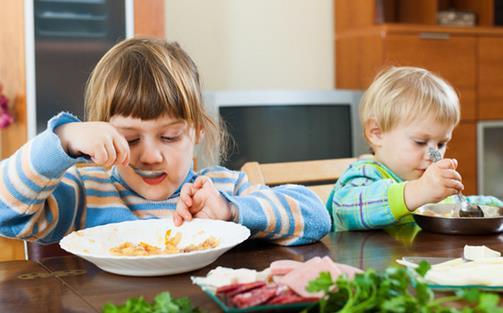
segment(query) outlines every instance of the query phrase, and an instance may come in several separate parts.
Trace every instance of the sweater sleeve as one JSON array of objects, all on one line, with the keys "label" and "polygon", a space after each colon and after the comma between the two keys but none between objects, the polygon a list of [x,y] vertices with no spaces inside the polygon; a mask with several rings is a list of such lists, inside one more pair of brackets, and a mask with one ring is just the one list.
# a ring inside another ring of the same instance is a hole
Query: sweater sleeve
[{"label": "sweater sleeve", "polygon": [[36,240],[42,243],[47,243],[59,240],[73,225],[78,208],[82,206],[79,195],[82,187],[75,168],[68,170],[80,160],[69,157],[62,147],[59,138],[53,131],[60,125],[79,120],[69,114],[63,113],[50,120],[47,129],[24,145],[10,157],[0,163],[0,235],[8,237],[29,240]]},{"label": "sweater sleeve", "polygon": [[343,174],[334,187],[331,199],[327,206],[332,216],[333,222],[333,231],[375,229],[382,228],[396,223],[403,217],[410,213],[405,205],[404,194],[405,182],[397,182],[390,178],[384,178],[378,170],[373,165],[361,164],[354,164]]},{"label": "sweater sleeve", "polygon": [[[220,178],[211,178],[217,185],[225,180],[233,186],[227,189],[219,188],[222,194],[237,210],[236,221],[250,229],[253,237],[266,239],[280,245],[300,245],[314,242],[319,240],[330,231],[330,217],[325,207],[317,195],[306,187],[298,185],[283,185],[275,187],[270,187],[262,185],[253,185],[249,183],[247,175],[242,172],[235,172],[219,167],[217,171],[220,172]],[[215,174],[206,173],[206,175],[215,177]],[[227,177],[223,178],[222,173]]]}]

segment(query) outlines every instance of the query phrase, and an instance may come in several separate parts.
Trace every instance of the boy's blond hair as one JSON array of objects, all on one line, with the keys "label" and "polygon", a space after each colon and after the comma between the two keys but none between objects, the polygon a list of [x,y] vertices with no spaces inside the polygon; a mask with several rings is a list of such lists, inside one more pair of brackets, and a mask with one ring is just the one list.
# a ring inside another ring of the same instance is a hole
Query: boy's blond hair
[{"label": "boy's blond hair", "polygon": [[[198,70],[194,62],[178,44],[151,38],[134,38],[120,42],[113,47],[103,56],[94,69],[87,83],[85,94],[86,118],[91,121],[108,121],[115,115],[151,120],[166,116],[187,121],[189,126],[194,127],[199,137],[200,130],[204,130],[204,149],[205,155],[211,161],[215,161],[217,152],[221,155],[225,154],[225,131],[214,122],[203,107]],[[220,147],[221,151],[217,151],[213,147]]]},{"label": "boy's blond hair", "polygon": [[389,67],[378,74],[363,96],[360,105],[360,119],[364,128],[370,119],[374,119],[383,132],[390,131],[399,124],[409,122],[419,117],[426,118],[433,118],[439,123],[456,126],[459,122],[460,115],[459,99],[454,89],[444,80],[425,69],[414,67]]}]

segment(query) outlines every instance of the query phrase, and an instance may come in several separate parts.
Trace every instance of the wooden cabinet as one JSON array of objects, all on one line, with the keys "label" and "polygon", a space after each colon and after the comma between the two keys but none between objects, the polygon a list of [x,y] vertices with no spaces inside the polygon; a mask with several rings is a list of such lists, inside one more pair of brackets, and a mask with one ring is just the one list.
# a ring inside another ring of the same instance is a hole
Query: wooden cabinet
[{"label": "wooden cabinet", "polygon": [[451,84],[457,91],[460,97],[462,117],[463,120],[474,120],[476,116],[476,39],[474,36],[458,35],[452,35],[448,33],[430,33],[422,33],[400,34],[392,34],[383,38],[383,64],[390,65],[403,65],[424,67],[433,72],[439,74]]},{"label": "wooden cabinet", "polygon": [[477,154],[476,149],[476,133],[477,129],[476,122],[472,121],[462,122],[455,128],[451,142],[447,145],[446,157],[457,159],[459,166],[459,171],[463,179],[463,183],[465,187],[464,194],[469,195],[476,194],[477,192],[476,186],[477,174],[477,169],[476,158]]},{"label": "wooden cabinet", "polygon": [[[0,81],[4,87],[4,93],[9,99],[16,122],[7,128],[0,131],[0,155],[2,159],[11,155],[22,145],[27,141],[27,132],[26,85],[27,79],[26,74],[25,53],[27,48],[25,44],[25,1],[15,0],[2,0],[2,12],[9,12],[3,15],[0,30],[0,72]],[[164,0],[135,0],[134,5],[134,34],[140,35],[164,37]],[[23,242],[4,238],[0,238],[0,261],[14,259],[24,259],[24,254]]]},{"label": "wooden cabinet", "polygon": [[503,119],[503,36],[499,37],[491,36],[480,36],[478,44],[478,82],[479,106],[478,117],[482,120],[486,120]]},{"label": "wooden cabinet", "polygon": [[[336,88],[366,89],[380,70],[389,65],[406,65],[423,67],[439,75],[451,83],[460,96],[462,119],[449,146],[447,155],[459,159],[459,170],[462,175],[466,194],[477,194],[477,150],[476,125],[478,120],[503,119],[503,28],[494,27],[494,0],[468,1],[425,0],[419,1],[397,0],[334,0],[335,20],[335,66]],[[452,9],[473,11],[476,15],[478,24],[472,27],[437,26],[436,18],[438,11]]]}]

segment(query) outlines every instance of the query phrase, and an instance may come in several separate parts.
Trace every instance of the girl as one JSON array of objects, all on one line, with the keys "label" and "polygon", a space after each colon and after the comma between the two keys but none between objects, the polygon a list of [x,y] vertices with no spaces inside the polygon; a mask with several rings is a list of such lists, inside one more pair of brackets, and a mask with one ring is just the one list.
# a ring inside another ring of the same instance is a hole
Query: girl
[{"label": "girl", "polygon": [[[47,130],[37,136],[1,164],[0,195],[0,233],[4,236],[47,243],[59,241],[64,235],[74,230],[110,223],[137,219],[173,217],[176,226],[195,217],[218,219],[238,222],[249,228],[255,237],[263,238],[285,245],[304,244],[318,240],[329,231],[330,225],[328,214],[319,199],[305,187],[290,185],[273,188],[249,185],[245,174],[220,167],[207,168],[196,174],[192,168],[195,144],[204,143],[209,158],[215,146],[223,147],[217,125],[210,118],[202,107],[198,71],[192,60],[178,45],[158,40],[137,38],[121,42],[108,51],[96,66],[86,86],[85,103],[88,122],[81,122],[69,113],[61,113],[49,121]],[[92,166],[76,166],[81,162],[95,164]]]}]

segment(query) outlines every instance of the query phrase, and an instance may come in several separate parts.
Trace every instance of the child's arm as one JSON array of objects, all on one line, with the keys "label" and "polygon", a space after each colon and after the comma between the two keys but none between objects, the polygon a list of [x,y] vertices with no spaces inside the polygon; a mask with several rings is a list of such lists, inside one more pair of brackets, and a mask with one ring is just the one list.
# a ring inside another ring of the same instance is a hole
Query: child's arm
[{"label": "child's arm", "polygon": [[[249,228],[254,237],[267,239],[282,245],[299,245],[313,242],[320,239],[330,231],[330,218],[323,204],[315,194],[305,187],[297,185],[285,185],[272,188],[262,185],[250,185],[246,173],[231,171],[221,167],[206,169],[202,173],[212,181],[198,178],[194,184],[186,184],[182,190],[182,194],[177,207],[177,212],[174,216],[176,224],[182,223],[182,219],[191,220],[190,216],[184,216],[192,214],[196,217],[216,218],[235,221]],[[200,187],[198,182],[202,182]]]},{"label": "child's arm", "polygon": [[397,182],[391,178],[384,177],[382,173],[374,166],[369,164],[360,164],[352,166],[341,176],[336,184],[332,193],[331,202],[327,203],[328,207],[333,219],[333,227],[335,231],[374,229],[383,228],[389,225],[394,224],[401,218],[410,213],[405,204],[404,194],[405,182]]},{"label": "child's arm", "polygon": [[[79,120],[68,114],[61,114],[49,121],[48,129],[23,146],[13,156],[1,162],[0,173],[0,234],[9,237],[27,240],[37,240],[44,243],[54,242],[60,239],[71,229],[80,223],[80,213],[83,209],[84,203],[84,188],[78,172],[74,165],[78,162],[86,162],[86,158],[80,157],[74,158],[69,156],[55,131],[63,125],[73,124]],[[91,136],[89,132],[80,133],[74,140]]]},{"label": "child's arm", "polygon": [[50,121],[48,129],[21,147],[14,155],[2,161],[0,169],[0,233],[4,236],[29,240],[34,240],[50,236],[54,232],[64,232],[63,228],[70,228],[77,211],[77,198],[79,186],[75,173],[64,173],[78,161],[69,157],[62,148],[53,129],[62,124],[75,120],[71,115],[61,115]]},{"label": "child's arm", "polygon": [[399,221],[400,219],[424,204],[437,202],[448,196],[456,193],[463,188],[460,175],[455,170],[457,163],[447,158],[429,166],[421,178],[405,182],[399,182],[399,178],[394,178],[378,169],[375,164],[361,162],[351,167],[339,180],[334,188],[332,202],[327,204],[331,212],[335,230],[353,230],[383,228]]},{"label": "child's arm", "polygon": [[337,231],[350,230],[380,229],[398,222],[403,217],[410,213],[405,204],[403,195],[404,191],[405,183],[397,183],[390,179],[383,179],[371,181],[364,179],[355,179],[351,182],[338,190],[334,191],[332,201],[330,204],[333,221],[333,230]]},{"label": "child's arm", "polygon": [[282,185],[273,188],[261,185],[250,185],[246,174],[241,173],[233,196],[227,195],[227,197],[237,209],[236,220],[251,229],[255,237],[268,239],[282,245],[300,245],[318,241],[330,231],[331,222],[328,212],[317,195],[306,187],[298,185]]}]

